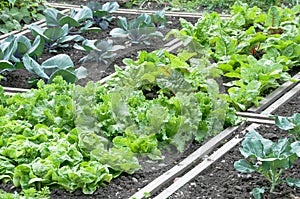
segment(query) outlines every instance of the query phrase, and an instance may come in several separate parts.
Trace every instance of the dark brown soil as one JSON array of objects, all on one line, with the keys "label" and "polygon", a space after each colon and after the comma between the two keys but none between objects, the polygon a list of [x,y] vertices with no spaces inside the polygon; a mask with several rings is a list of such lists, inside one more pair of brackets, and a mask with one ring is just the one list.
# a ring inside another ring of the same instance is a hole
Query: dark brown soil
[{"label": "dark brown soil", "polygon": [[[230,199],[240,199],[253,198],[251,192],[254,187],[270,187],[270,184],[266,181],[264,177],[256,173],[246,174],[237,172],[234,168],[233,164],[236,161],[243,158],[239,150],[240,145],[233,149],[217,162],[210,168],[204,171],[194,179],[180,189],[169,198],[173,199],[182,198],[182,199],[189,198],[202,198],[209,199],[207,198]],[[292,188],[283,183],[275,187],[275,193],[270,194],[266,189],[264,198],[272,199],[279,198],[283,199],[292,198],[292,196],[300,196],[300,188]],[[256,130],[266,138],[276,141],[280,138],[288,136],[287,132],[280,130],[274,126],[263,125]],[[293,168],[283,173],[283,178],[287,177],[300,178],[300,172],[299,168],[300,164],[300,160],[297,160],[294,164]]]},{"label": "dark brown soil", "polygon": [[[239,151],[240,145],[233,149],[217,162],[210,168],[204,171],[193,180],[184,186],[170,197],[171,199],[180,198],[206,198],[231,199],[254,198],[251,194],[252,189],[256,187],[263,187],[261,186],[269,187],[270,185],[264,178],[258,174],[245,175],[240,173],[235,170],[233,165],[235,161],[243,158]],[[272,199],[279,198],[284,199],[290,198],[294,199],[294,196],[300,197],[300,188],[292,188],[283,183],[276,187],[275,194],[271,194],[266,191],[265,198]],[[278,108],[273,114],[276,114],[284,116],[291,116],[296,113],[299,113],[300,109],[300,92],[297,94],[284,105]],[[276,141],[280,138],[289,137],[291,138],[287,131],[281,130],[274,125],[262,125],[256,130],[264,137]],[[298,160],[294,163],[294,167],[283,174],[283,178],[289,177],[300,178],[300,160]]]},{"label": "dark brown soil", "polygon": [[277,109],[271,114],[274,114],[282,116],[291,116],[295,114],[296,113],[300,113],[300,92],[298,92],[294,97],[285,104]]}]

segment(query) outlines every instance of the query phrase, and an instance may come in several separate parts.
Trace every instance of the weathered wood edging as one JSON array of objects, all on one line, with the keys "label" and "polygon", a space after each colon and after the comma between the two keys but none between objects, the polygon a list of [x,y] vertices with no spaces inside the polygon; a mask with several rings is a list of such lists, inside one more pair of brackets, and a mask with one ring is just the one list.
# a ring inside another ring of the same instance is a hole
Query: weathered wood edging
[{"label": "weathered wood edging", "polygon": [[[176,181],[154,198],[155,199],[166,199],[174,193],[184,185],[193,179],[203,171],[209,167],[238,144],[242,141],[244,136],[240,137],[241,136],[237,136],[232,139],[226,143],[220,148],[217,150],[211,155],[205,158],[201,163],[196,166],[191,170],[184,175],[177,179]],[[241,132],[241,135],[245,135],[247,131],[254,129],[259,127],[260,125],[254,123]]]},{"label": "weathered wood edging", "polygon": [[229,137],[236,131],[244,125],[244,122],[242,125],[234,127],[230,127],[224,130],[220,133],[214,137],[212,138],[198,149],[182,161],[169,170],[167,171],[162,175],[151,182],[146,186],[129,198],[134,199],[140,199],[144,197],[144,193],[154,193],[160,188],[186,171],[196,164],[202,158],[206,155],[210,153],[214,148],[220,145],[222,141],[223,141]]}]

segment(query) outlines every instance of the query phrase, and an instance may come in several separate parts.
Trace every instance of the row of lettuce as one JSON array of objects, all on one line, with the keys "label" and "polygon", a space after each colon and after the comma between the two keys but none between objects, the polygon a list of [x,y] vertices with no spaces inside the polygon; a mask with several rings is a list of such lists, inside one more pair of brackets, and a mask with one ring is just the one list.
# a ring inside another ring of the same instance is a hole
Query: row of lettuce
[{"label": "row of lettuce", "polygon": [[[140,169],[139,157],[147,157],[153,160],[161,160],[162,150],[172,145],[180,152],[184,151],[188,142],[195,140],[199,142],[220,132],[225,127],[235,125],[239,122],[234,110],[244,110],[253,104],[257,105],[262,96],[270,89],[279,86],[278,80],[290,80],[287,71],[298,64],[299,6],[289,10],[272,6],[267,14],[256,8],[249,8],[245,5],[236,4],[233,8],[231,18],[223,19],[216,13],[206,15],[194,25],[181,19],[183,30],[174,30],[169,33],[181,39],[187,48],[176,55],[171,54],[163,50],[158,50],[151,52],[140,52],[137,60],[125,59],[126,71],[116,67],[117,75],[104,86],[97,83],[89,83],[84,87],[68,83],[60,76],[51,77],[51,84],[45,84],[42,80],[37,83],[38,89],[10,97],[1,88],[0,99],[0,178],[5,182],[10,182],[25,189],[32,187],[59,186],[71,191],[80,189],[86,194],[92,193],[100,186],[107,183],[124,172],[131,174]],[[54,13],[51,19],[58,18],[51,30],[42,32],[37,27],[33,28],[41,40],[47,32],[56,32],[56,26],[60,25],[68,27],[71,23],[76,25],[76,21],[51,9],[47,14]],[[222,75],[238,80],[228,82],[225,86],[231,86],[225,94],[220,94],[219,84],[215,81]],[[113,33],[129,36],[130,25],[121,17],[119,21],[125,30],[117,29]],[[46,61],[44,69],[51,71],[55,61]],[[30,53],[25,53],[30,63],[35,63]],[[150,20],[145,14],[140,19]],[[37,70],[42,69],[35,64]],[[80,15],[74,11],[75,16]],[[130,26],[136,26],[135,22]]]},{"label": "row of lettuce", "polygon": [[[173,35],[183,41],[184,49],[194,54],[193,59],[198,65],[210,63],[217,65],[216,75],[221,74],[229,79],[225,84],[228,95],[227,100],[238,110],[245,110],[253,105],[258,105],[260,100],[283,81],[292,80],[287,72],[292,69],[297,70],[299,59],[299,6],[288,8],[271,7],[267,13],[256,7],[250,8],[245,4],[236,3],[232,8],[231,17],[223,19],[217,13],[207,14],[194,25],[184,19],[180,19],[182,29],[169,31],[167,38]],[[74,83],[78,80],[87,76],[87,69],[82,66],[76,69],[71,58],[65,54],[58,54],[39,64],[38,58],[45,52],[56,53],[58,49],[70,47],[70,43],[75,43],[74,48],[85,51],[80,63],[87,61],[106,67],[115,59],[119,52],[136,45],[149,45],[152,37],[160,38],[164,36],[158,29],[166,27],[166,19],[163,11],[159,11],[152,15],[143,14],[129,21],[123,17],[118,18],[119,27],[110,31],[111,38],[122,38],[124,45],[115,45],[112,40],[87,40],[81,34],[88,31],[97,32],[107,28],[113,17],[108,14],[118,9],[119,5],[113,1],[102,5],[96,2],[92,2],[85,6],[73,10],[67,15],[51,7],[45,11],[47,25],[44,29],[36,25],[31,25],[30,29],[35,39],[31,40],[24,36],[11,36],[1,42],[0,65],[0,73],[12,71],[22,68],[26,68],[30,72],[49,83],[57,76],[60,75],[69,82]]]},{"label": "row of lettuce", "polygon": [[10,182],[25,189],[32,187],[38,188],[51,185],[58,185],[70,191],[81,189],[86,194],[92,193],[100,186],[106,183],[123,172],[132,174],[140,168],[138,157],[144,157],[159,161],[162,157],[161,150],[171,145],[175,146],[181,153],[186,149],[186,144],[194,139],[200,142],[209,136],[217,134],[226,126],[232,126],[237,122],[237,118],[227,102],[224,96],[219,94],[218,85],[211,77],[210,69],[205,72],[198,67],[191,67],[186,61],[191,55],[186,52],[176,56],[162,50],[150,53],[141,51],[138,62],[128,59],[124,61],[131,66],[126,72],[117,68],[118,74],[106,85],[90,83],[83,87],[65,82],[61,77],[57,77],[53,80],[53,84],[45,84],[41,79],[38,83],[38,88],[31,91],[13,96],[6,96],[1,88],[0,113],[0,157],[1,161],[0,178],[5,182]]}]

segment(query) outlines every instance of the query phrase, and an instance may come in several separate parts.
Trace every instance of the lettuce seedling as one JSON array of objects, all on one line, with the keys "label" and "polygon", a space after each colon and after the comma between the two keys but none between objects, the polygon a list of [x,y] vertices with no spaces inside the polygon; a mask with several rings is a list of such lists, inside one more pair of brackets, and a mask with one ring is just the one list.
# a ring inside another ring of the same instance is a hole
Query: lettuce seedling
[{"label": "lettuce seedling", "polygon": [[240,149],[241,154],[247,159],[242,159],[235,162],[234,165],[235,169],[240,172],[247,173],[257,172],[263,175],[271,184],[270,192],[274,192],[275,186],[285,181],[281,178],[281,175],[284,171],[291,168],[293,163],[297,160],[300,154],[300,142],[297,141],[292,143],[290,141],[288,138],[279,139],[278,142],[272,142],[271,140],[263,138],[259,133],[254,130],[252,130],[247,133]]}]

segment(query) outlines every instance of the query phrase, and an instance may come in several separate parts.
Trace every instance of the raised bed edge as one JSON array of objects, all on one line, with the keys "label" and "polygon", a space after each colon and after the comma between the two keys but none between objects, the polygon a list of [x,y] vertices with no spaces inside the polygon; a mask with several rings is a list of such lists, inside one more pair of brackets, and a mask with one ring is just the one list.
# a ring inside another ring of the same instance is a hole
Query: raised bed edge
[{"label": "raised bed edge", "polygon": [[213,149],[221,144],[221,142],[231,136],[233,132],[234,132],[246,124],[244,123],[243,122],[240,126],[230,127],[227,128],[217,135],[209,140],[208,142],[203,145],[198,149],[182,161],[169,170],[167,171],[162,175],[154,180],[130,197],[132,199],[140,199],[144,197],[144,193],[153,193],[159,189],[159,187],[164,185],[183,173],[189,169],[194,165],[202,158],[206,155],[210,153]]},{"label": "raised bed edge", "polygon": [[[174,193],[180,188],[210,166],[223,156],[225,154],[233,148],[244,139],[241,137],[236,136],[229,141],[211,155],[203,160],[201,163],[194,167],[194,168],[184,175],[177,180],[171,185],[154,198],[155,199],[166,199]],[[252,129],[258,128],[260,125],[253,123],[240,133],[243,135],[248,131]]]},{"label": "raised bed edge", "polygon": [[300,92],[300,84],[298,83],[295,87],[288,92],[286,93],[278,99],[266,109],[261,113],[266,115],[269,114],[270,114],[281,106],[285,104],[286,102],[287,104],[288,99],[292,98],[294,96],[299,92]]},{"label": "raised bed edge", "polygon": [[[268,107],[271,104],[279,98],[285,93],[292,89],[297,83],[289,81],[287,81],[281,85],[265,98],[261,101],[260,100],[260,105],[257,107],[252,107],[247,110],[247,111],[251,112],[258,113],[262,111]],[[291,78],[295,79],[300,79],[300,72],[298,73]]]}]

